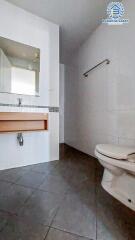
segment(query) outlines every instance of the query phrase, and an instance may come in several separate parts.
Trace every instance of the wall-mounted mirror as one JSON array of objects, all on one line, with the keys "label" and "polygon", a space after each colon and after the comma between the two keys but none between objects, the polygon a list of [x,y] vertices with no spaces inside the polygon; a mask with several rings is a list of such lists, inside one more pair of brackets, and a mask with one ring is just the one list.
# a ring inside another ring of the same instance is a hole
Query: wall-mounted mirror
[{"label": "wall-mounted mirror", "polygon": [[7,39],[0,37],[0,92],[3,93],[14,93],[19,94],[30,95],[39,96],[39,84],[40,62],[40,49],[36,48],[26,45]]}]

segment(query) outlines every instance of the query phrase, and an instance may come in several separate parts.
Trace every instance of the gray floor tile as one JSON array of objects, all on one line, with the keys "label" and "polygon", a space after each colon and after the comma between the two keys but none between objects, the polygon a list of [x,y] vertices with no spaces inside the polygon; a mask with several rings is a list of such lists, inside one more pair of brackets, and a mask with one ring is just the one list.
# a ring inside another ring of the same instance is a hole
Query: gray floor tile
[{"label": "gray floor tile", "polygon": [[128,225],[127,224],[128,232],[128,240],[134,240],[135,238],[135,226],[134,221],[132,224]]},{"label": "gray floor tile", "polygon": [[[88,239],[99,240],[135,240],[135,213],[128,208],[127,208],[102,189],[101,184],[103,169],[97,160],[70,147],[64,145],[60,150],[61,154],[60,161],[57,161],[3,171],[0,171],[0,240],[22,240],[26,239],[33,240],[44,240],[48,229],[47,225],[51,227],[46,239],[49,240],[57,239],[61,240],[84,240]],[[42,191],[39,190],[40,187]]]},{"label": "gray floor tile", "polygon": [[60,176],[56,175],[49,175],[45,177],[44,182],[40,185],[40,189],[46,191],[55,193],[60,194],[65,194],[67,191],[69,187],[68,181],[63,177],[59,175]]},{"label": "gray floor tile", "polygon": [[128,238],[128,231],[127,224],[125,220],[125,216],[122,213],[121,209],[122,205],[116,200],[106,192],[100,187],[98,187],[97,200],[97,240],[127,240]]},{"label": "gray floor tile", "polygon": [[96,238],[96,218],[95,199],[93,194],[90,198],[85,197],[85,194],[83,197],[83,193],[81,194],[71,194],[67,195],[62,204],[53,222],[52,226],[59,229],[76,234],[82,236],[94,239]]},{"label": "gray floor tile", "polygon": [[101,185],[101,183],[103,175],[104,169],[100,164],[101,163],[96,162],[95,175],[95,182],[99,185]]},{"label": "gray floor tile", "polygon": [[75,186],[75,187],[79,185],[81,183],[89,179],[88,178],[87,176],[83,171],[75,170],[74,172],[73,170],[70,178],[69,180],[68,178],[70,186]]},{"label": "gray floor tile", "polygon": [[[62,178],[66,181],[69,186],[79,186],[77,185],[84,181],[88,179],[88,176],[86,172],[81,166],[79,169],[79,163],[74,166],[74,164],[72,165],[71,161],[68,163],[65,162],[67,161],[62,161],[64,162],[59,162],[59,163],[56,168],[54,175],[55,175]],[[91,177],[92,179],[92,174]]]},{"label": "gray floor tile", "polygon": [[51,228],[46,238],[46,240],[88,240],[90,239],[78,236],[68,233],[55,229],[53,229]]},{"label": "gray floor tile", "polygon": [[4,213],[0,212],[0,230],[1,232],[7,223],[8,219],[8,218]]},{"label": "gray floor tile", "polygon": [[55,169],[58,162],[59,161],[54,161],[52,162],[47,162],[33,165],[32,167],[32,171],[41,173],[48,174],[52,173]]},{"label": "gray floor tile", "polygon": [[16,183],[20,185],[29,187],[34,188],[38,188],[41,184],[43,181],[45,177],[45,175],[40,173],[30,171],[30,172],[24,174]]},{"label": "gray floor tile", "polygon": [[95,201],[96,196],[95,194],[96,188],[95,184],[88,179],[88,180],[82,182],[75,185],[74,184],[70,184],[69,187],[68,192],[66,193],[71,194],[72,194],[76,193],[80,198],[80,200],[82,196],[84,199],[84,197]]},{"label": "gray floor tile", "polygon": [[83,177],[81,178],[86,178],[82,180],[85,180],[87,178],[91,179],[93,182],[95,179],[95,160],[91,157],[85,154],[83,154],[79,152],[79,154],[75,151],[76,152],[72,151],[75,153],[73,153],[71,158],[67,159],[67,156],[65,155],[66,156],[63,161],[59,161],[61,162],[68,166],[70,170],[72,175],[74,174],[75,176],[81,174],[79,175]]},{"label": "gray floor tile", "polygon": [[68,162],[64,161],[57,161],[56,165],[55,163],[55,168],[54,168],[52,172],[51,170],[51,175],[58,176],[62,176],[60,177],[66,178],[70,177],[72,174],[71,162],[70,165]]},{"label": "gray floor tile", "polygon": [[[0,210],[9,211],[7,212],[17,213],[19,209],[23,206],[24,203],[32,193],[32,190],[28,188],[26,188],[22,186],[14,185],[16,184],[11,185],[5,182],[5,184],[6,190],[3,190],[0,194]],[[7,189],[7,185],[9,186]],[[0,185],[1,187],[1,182]]]},{"label": "gray floor tile", "polygon": [[85,173],[84,168],[83,171],[81,167],[81,169],[77,168],[77,166],[73,167],[71,162],[66,163],[66,161],[60,162],[61,161],[57,161],[57,163],[55,167],[51,173],[46,176],[43,183],[41,184],[40,189],[45,190],[51,192],[57,193],[64,194],[69,188],[78,186],[78,184],[79,184],[89,178],[87,176]]},{"label": "gray floor tile", "polygon": [[16,183],[17,180],[26,173],[27,170],[23,168],[17,168],[15,169],[5,170],[0,172],[0,180],[3,180],[9,182]]},{"label": "gray floor tile", "polygon": [[0,197],[7,194],[9,190],[13,184],[11,183],[6,182],[2,181],[0,181]]},{"label": "gray floor tile", "polygon": [[61,202],[61,197],[58,195],[50,193],[37,190],[26,203],[18,215],[29,222],[35,221],[36,222],[46,225],[50,225],[52,220],[56,213],[57,208],[60,206]]},{"label": "gray floor tile", "polygon": [[0,239],[3,240],[44,240],[48,230],[48,227],[46,227],[42,225],[36,224],[32,224],[30,225],[15,217],[10,217],[8,220],[6,227],[4,228],[2,232],[0,232]]},{"label": "gray floor tile", "polygon": [[128,240],[128,236],[127,233],[120,232],[122,231],[115,225],[117,224],[113,225],[111,224],[113,223],[109,222],[109,219],[103,219],[103,217],[98,216],[97,229],[97,240],[109,240],[107,239],[112,240]]}]

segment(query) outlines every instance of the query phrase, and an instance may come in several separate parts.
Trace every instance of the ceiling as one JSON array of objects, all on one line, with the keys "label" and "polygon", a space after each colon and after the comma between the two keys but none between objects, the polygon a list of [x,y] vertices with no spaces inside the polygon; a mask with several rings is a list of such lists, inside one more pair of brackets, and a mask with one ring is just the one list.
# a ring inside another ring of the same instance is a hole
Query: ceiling
[{"label": "ceiling", "polygon": [[30,0],[6,0],[32,13],[44,18],[57,24],[61,27],[60,30],[60,62],[66,63],[71,55],[87,38],[92,31],[101,23],[101,19],[105,17],[107,4],[110,0],[34,0],[36,1]]}]

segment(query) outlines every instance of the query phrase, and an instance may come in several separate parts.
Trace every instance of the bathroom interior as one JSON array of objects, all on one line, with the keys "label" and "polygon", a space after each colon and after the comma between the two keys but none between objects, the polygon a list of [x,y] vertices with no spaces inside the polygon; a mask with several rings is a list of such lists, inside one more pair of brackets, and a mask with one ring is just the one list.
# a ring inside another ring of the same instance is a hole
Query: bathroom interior
[{"label": "bathroom interior", "polygon": [[135,240],[135,78],[134,54],[135,48],[135,4],[133,0],[112,1],[106,0],[0,0],[0,240]]}]

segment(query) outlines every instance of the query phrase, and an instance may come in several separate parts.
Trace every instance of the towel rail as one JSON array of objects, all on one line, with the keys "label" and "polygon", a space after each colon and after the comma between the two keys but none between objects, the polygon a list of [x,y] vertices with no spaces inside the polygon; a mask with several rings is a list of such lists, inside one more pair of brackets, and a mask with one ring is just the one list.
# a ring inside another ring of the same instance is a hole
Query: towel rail
[{"label": "towel rail", "polygon": [[83,75],[84,77],[88,77],[88,73],[90,72],[99,66],[106,62],[106,64],[110,64],[110,60],[108,59],[106,59],[104,60],[93,67],[89,70],[84,73]]}]

